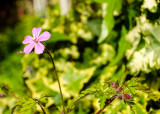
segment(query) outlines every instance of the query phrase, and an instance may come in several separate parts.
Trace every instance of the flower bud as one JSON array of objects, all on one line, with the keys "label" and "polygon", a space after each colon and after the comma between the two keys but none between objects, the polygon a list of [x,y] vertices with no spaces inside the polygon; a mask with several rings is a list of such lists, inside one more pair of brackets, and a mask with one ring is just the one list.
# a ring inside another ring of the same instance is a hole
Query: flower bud
[{"label": "flower bud", "polygon": [[116,88],[120,87],[119,86],[118,80],[117,82],[116,80],[115,87]]},{"label": "flower bud", "polygon": [[119,93],[123,90],[124,86],[122,86],[118,89],[118,93]]},{"label": "flower bud", "polygon": [[118,94],[117,97],[119,100],[122,100],[123,96],[122,94]]},{"label": "flower bud", "polygon": [[7,96],[3,93],[0,93],[0,98],[3,98]]},{"label": "flower bud", "polygon": [[110,82],[112,88],[116,89],[120,86],[119,85],[118,81],[114,83],[112,82]]},{"label": "flower bud", "polygon": [[131,95],[127,94],[124,94],[124,99],[131,99],[132,98]]}]

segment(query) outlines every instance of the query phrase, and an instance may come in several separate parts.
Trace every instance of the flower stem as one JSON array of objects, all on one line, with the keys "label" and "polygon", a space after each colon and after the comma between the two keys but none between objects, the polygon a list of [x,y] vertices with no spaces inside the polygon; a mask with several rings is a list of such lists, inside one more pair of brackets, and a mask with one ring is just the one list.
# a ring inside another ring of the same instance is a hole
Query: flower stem
[{"label": "flower stem", "polygon": [[110,97],[112,98],[106,99],[105,104],[102,109],[101,109],[95,114],[100,114],[110,103],[111,105],[111,102],[115,99],[117,95],[113,95],[115,96]]},{"label": "flower stem", "polygon": [[62,91],[59,79],[56,68],[53,58],[51,55],[51,54],[48,50],[47,48],[46,50],[51,59],[53,66],[53,68],[57,78],[59,89],[61,97],[61,101],[63,106],[63,113],[66,114],[65,109],[65,107],[63,97]]},{"label": "flower stem", "polygon": [[43,108],[41,104],[40,104],[38,100],[38,105],[39,105],[43,112],[43,114],[47,114],[46,113]]}]

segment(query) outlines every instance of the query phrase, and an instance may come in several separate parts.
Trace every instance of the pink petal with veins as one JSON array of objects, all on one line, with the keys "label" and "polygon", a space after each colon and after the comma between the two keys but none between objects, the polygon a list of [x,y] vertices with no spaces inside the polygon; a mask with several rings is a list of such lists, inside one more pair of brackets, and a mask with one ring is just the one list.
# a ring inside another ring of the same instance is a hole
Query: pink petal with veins
[{"label": "pink petal with veins", "polygon": [[43,53],[43,52],[45,48],[43,44],[39,42],[40,43],[36,43],[35,46],[35,53],[39,54]]},{"label": "pink petal with veins", "polygon": [[35,43],[33,43],[26,45],[24,48],[24,53],[26,53],[27,54],[31,52],[34,47]]},{"label": "pink petal with veins", "polygon": [[41,31],[41,27],[37,28],[33,28],[32,31],[33,37],[36,38],[38,37]]},{"label": "pink petal with veins", "polygon": [[39,37],[39,41],[44,41],[48,40],[51,36],[49,32],[46,31],[42,33]]},{"label": "pink petal with veins", "polygon": [[33,43],[33,38],[29,35],[27,35],[25,39],[24,39],[22,43],[24,44]]}]

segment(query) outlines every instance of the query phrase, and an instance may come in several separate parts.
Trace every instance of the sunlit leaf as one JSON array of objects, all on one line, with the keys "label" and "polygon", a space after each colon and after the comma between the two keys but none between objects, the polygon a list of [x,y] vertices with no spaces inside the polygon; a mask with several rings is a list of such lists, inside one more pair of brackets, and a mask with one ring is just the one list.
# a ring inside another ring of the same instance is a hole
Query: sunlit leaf
[{"label": "sunlit leaf", "polygon": [[92,20],[90,21],[86,24],[91,31],[92,29],[92,31],[95,35],[100,36],[101,30],[101,25],[102,21],[99,19],[94,19],[96,20]]},{"label": "sunlit leaf", "polygon": [[107,0],[107,4],[106,11],[104,9],[105,14],[104,18],[102,22],[101,28],[101,32],[100,36],[98,40],[98,43],[100,43],[104,41],[107,37],[113,28],[115,23],[114,20],[114,15],[113,14],[114,10],[120,10],[121,8],[121,0],[120,1],[118,0]]},{"label": "sunlit leaf", "polygon": [[45,42],[51,43],[50,42],[63,41],[70,41],[71,40],[70,37],[67,36],[67,35],[59,33],[52,33],[51,36],[51,38]]},{"label": "sunlit leaf", "polygon": [[127,41],[125,36],[127,32],[126,28],[123,26],[122,29],[121,33],[121,37],[118,43],[118,48],[119,46],[118,51],[118,53],[115,58],[110,64],[111,66],[117,64],[125,55],[126,50],[130,48],[131,47],[128,41]]}]

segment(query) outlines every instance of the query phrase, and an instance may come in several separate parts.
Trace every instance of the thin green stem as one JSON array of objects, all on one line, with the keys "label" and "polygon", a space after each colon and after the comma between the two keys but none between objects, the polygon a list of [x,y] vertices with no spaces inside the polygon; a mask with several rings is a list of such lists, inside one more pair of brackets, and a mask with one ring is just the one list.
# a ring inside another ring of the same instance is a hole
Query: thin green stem
[{"label": "thin green stem", "polygon": [[62,105],[63,105],[63,113],[66,114],[65,107],[64,103],[63,96],[60,83],[59,78],[57,73],[55,64],[52,56],[51,57],[51,53],[46,49],[46,50],[50,57],[53,65],[54,71],[56,75],[57,79],[60,92]]}]

